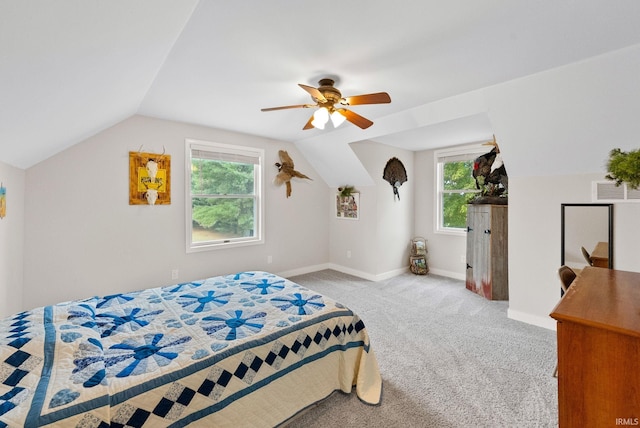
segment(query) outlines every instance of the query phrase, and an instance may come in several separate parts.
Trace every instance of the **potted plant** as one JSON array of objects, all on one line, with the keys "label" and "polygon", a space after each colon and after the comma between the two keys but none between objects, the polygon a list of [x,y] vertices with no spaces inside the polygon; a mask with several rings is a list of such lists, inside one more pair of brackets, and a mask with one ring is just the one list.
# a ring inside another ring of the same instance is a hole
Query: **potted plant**
[{"label": "potted plant", "polygon": [[633,189],[637,189],[640,185],[640,149],[625,152],[618,148],[614,148],[610,153],[607,165],[608,174],[604,177],[615,182],[616,186],[620,186],[623,182]]},{"label": "potted plant", "polygon": [[351,194],[355,192],[355,188],[354,186],[346,185],[342,187],[340,187],[338,188],[339,194],[341,197],[346,197],[351,196]]}]

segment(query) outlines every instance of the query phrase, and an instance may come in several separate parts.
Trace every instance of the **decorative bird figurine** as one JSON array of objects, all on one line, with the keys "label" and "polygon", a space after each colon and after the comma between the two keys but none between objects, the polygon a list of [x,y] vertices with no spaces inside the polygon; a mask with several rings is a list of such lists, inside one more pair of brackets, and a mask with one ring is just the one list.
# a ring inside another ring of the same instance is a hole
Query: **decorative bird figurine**
[{"label": "decorative bird figurine", "polygon": [[291,193],[291,185],[290,180],[295,177],[312,180],[309,177],[295,170],[293,161],[286,151],[280,149],[279,153],[280,163],[275,163],[275,165],[279,171],[274,180],[275,185],[280,185],[286,182],[286,198],[290,197]]}]

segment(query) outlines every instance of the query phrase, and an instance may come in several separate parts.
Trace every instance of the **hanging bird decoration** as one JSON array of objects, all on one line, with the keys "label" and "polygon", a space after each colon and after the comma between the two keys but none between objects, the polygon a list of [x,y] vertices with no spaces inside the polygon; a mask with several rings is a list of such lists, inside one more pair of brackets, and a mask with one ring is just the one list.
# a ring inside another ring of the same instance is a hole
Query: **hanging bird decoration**
[{"label": "hanging bird decoration", "polygon": [[391,184],[392,188],[393,186],[394,199],[395,201],[396,195],[399,201],[400,199],[398,189],[403,183],[407,181],[407,176],[405,168],[401,161],[397,158],[393,156],[387,163],[384,169],[383,175],[383,179]]},{"label": "hanging bird decoration", "polygon": [[295,177],[300,178],[312,180],[309,177],[295,170],[293,161],[286,151],[280,149],[279,154],[280,162],[275,163],[275,165],[279,171],[274,180],[275,185],[280,185],[286,182],[286,197],[289,198],[291,194],[291,185],[290,180]]}]

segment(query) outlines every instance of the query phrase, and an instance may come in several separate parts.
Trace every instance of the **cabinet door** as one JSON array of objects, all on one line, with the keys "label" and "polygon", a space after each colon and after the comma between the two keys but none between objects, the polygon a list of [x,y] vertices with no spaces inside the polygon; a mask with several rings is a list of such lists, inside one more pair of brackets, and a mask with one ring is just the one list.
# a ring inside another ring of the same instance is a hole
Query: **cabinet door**
[{"label": "cabinet door", "polygon": [[474,263],[476,267],[474,270],[474,278],[476,285],[476,292],[484,297],[491,299],[492,295],[491,290],[491,273],[490,234],[490,218],[488,210],[484,209],[476,213],[477,219],[476,229],[477,228],[474,253]]},{"label": "cabinet door", "polygon": [[466,232],[467,230],[466,253],[466,288],[471,291],[476,292],[476,287],[474,277],[474,243],[476,231],[475,219],[473,206],[467,205],[467,225]]},{"label": "cabinet door", "polygon": [[467,261],[466,288],[488,298],[491,298],[490,255],[490,214],[486,206],[473,206],[468,206],[467,227]]}]

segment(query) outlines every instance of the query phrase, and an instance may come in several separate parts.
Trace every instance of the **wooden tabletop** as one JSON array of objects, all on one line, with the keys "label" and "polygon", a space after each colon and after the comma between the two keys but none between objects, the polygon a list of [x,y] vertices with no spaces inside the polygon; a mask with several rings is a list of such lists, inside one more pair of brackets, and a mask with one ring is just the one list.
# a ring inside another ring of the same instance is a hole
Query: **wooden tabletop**
[{"label": "wooden tabletop", "polygon": [[640,273],[623,271],[596,267],[586,267],[579,274],[563,297],[553,310],[550,316],[558,321],[568,321],[612,331],[633,336],[640,337]]}]

